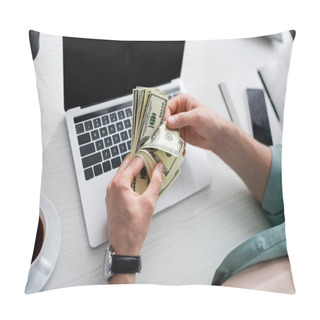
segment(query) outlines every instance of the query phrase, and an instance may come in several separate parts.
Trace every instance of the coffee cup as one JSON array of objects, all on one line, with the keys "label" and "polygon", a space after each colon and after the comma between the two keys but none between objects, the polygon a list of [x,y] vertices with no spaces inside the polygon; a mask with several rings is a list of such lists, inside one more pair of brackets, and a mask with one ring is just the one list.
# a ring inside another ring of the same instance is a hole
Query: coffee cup
[{"label": "coffee cup", "polygon": [[52,203],[42,192],[40,195],[40,205],[38,225],[31,262],[27,283],[25,291],[27,294],[40,291],[44,286],[50,277],[55,267],[60,249],[61,233],[60,221],[56,210]]},{"label": "coffee cup", "polygon": [[47,259],[46,258],[43,253],[47,239],[47,232],[48,228],[47,226],[48,220],[47,222],[46,214],[40,206],[40,208],[38,226],[36,236],[33,253],[31,261],[31,268],[34,267],[42,273],[44,275],[48,275],[51,270],[51,266]]}]

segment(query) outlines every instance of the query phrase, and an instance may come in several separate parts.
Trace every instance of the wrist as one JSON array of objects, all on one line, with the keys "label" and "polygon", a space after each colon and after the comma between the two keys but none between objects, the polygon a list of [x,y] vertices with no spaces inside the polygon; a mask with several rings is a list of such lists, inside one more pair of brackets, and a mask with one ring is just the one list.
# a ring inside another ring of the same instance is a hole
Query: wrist
[{"label": "wrist", "polygon": [[140,246],[134,245],[123,244],[118,242],[111,242],[110,240],[110,245],[111,247],[117,255],[137,256],[141,255],[140,254],[140,250],[141,250]]},{"label": "wrist", "polygon": [[109,245],[105,251],[104,272],[104,278],[106,282],[111,283],[135,283],[135,273],[140,273],[141,269],[141,255],[124,255],[114,251],[114,249]]},{"label": "wrist", "polygon": [[111,284],[134,284],[135,282],[136,274],[134,273],[128,273],[126,274],[116,274],[110,279],[108,283]]},{"label": "wrist", "polygon": [[228,142],[230,141],[230,137],[234,135],[237,128],[232,122],[225,119],[221,117],[218,121],[215,119],[216,124],[215,125],[216,128],[214,137],[212,140],[211,152],[212,151],[219,156],[222,154],[227,147]]}]

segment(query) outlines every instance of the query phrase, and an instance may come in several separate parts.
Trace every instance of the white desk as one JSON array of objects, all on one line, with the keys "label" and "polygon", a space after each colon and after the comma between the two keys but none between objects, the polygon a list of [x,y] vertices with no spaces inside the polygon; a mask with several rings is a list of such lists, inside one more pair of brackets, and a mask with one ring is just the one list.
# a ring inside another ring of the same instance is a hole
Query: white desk
[{"label": "white desk", "polygon": [[[227,254],[238,245],[253,235],[269,227],[269,223],[265,219],[258,204],[235,173],[213,154],[208,152],[213,178],[211,186],[178,204],[154,216],[151,225],[149,233],[142,250],[143,267],[142,273],[137,275],[137,283],[170,284],[210,284],[215,270]],[[105,244],[93,249],[89,246],[81,206],[63,109],[62,62],[62,44],[60,39],[47,36],[40,39],[40,50],[35,66],[47,65],[44,71],[49,86],[55,88],[49,96],[45,86],[38,85],[42,107],[43,157],[43,170],[41,191],[50,199],[56,208],[61,222],[61,248],[55,270],[43,290],[80,285],[104,284],[102,269],[104,257]],[[263,66],[271,61],[277,61],[290,56],[292,41],[290,33],[284,33],[282,43],[263,38],[223,41],[198,41],[186,43],[182,72],[182,77],[189,93],[199,99],[224,117],[229,118],[217,84],[248,68]],[[283,65],[282,72],[285,82],[288,65]]]}]

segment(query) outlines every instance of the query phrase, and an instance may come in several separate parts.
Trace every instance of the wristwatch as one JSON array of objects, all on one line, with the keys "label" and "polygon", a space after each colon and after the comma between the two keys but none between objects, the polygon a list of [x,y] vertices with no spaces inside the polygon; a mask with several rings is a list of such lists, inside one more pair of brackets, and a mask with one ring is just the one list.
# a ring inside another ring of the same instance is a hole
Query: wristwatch
[{"label": "wristwatch", "polygon": [[140,273],[141,269],[141,256],[135,256],[117,255],[113,250],[111,246],[109,245],[106,250],[105,254],[104,269],[104,281],[109,282],[114,274],[125,273]]}]

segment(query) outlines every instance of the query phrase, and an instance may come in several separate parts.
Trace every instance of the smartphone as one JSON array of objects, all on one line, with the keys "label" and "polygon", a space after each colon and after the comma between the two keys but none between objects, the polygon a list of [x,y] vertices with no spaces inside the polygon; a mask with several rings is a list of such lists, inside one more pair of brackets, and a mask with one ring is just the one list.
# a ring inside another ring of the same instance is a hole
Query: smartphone
[{"label": "smartphone", "polygon": [[273,144],[267,110],[264,92],[262,89],[247,89],[246,91],[247,95],[249,108],[252,127],[253,133],[254,138],[264,144],[268,146]]}]

